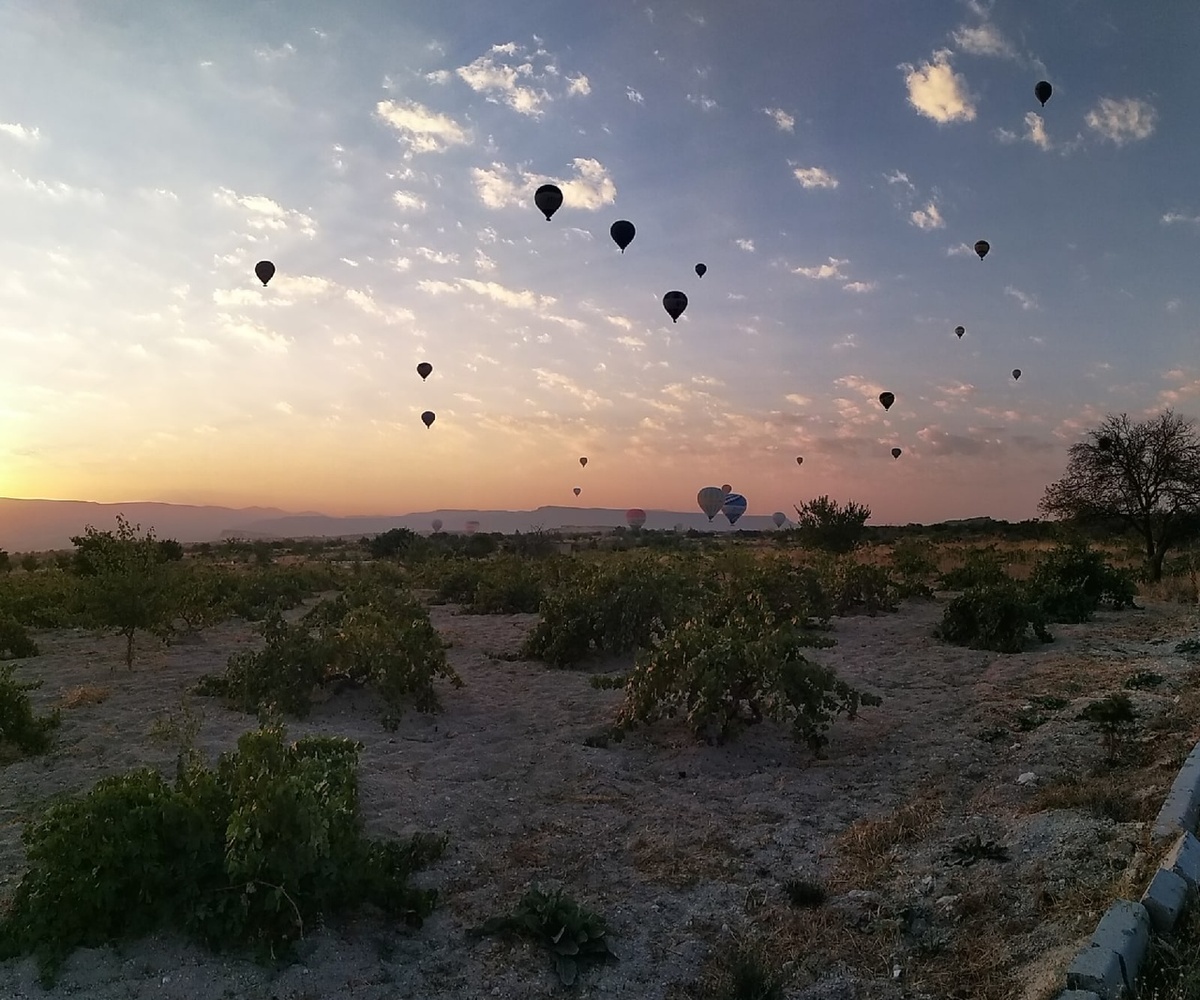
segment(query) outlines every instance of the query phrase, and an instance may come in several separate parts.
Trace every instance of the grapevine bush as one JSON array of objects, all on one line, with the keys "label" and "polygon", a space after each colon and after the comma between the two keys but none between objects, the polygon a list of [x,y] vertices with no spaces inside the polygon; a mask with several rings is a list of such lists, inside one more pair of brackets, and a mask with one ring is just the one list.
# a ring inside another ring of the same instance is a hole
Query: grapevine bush
[{"label": "grapevine bush", "polygon": [[50,743],[50,731],[60,724],[60,712],[56,709],[47,716],[35,717],[28,692],[39,688],[43,682],[18,682],[15,677],[15,664],[0,662],[0,762],[5,762],[21,756],[46,752]]},{"label": "grapevine bush", "polygon": [[1045,614],[1037,601],[1017,582],[1009,581],[1003,584],[970,587],[952,600],[945,609],[941,623],[934,632],[936,636],[952,644],[1007,653],[1021,652],[1025,647],[1030,629],[1040,642],[1051,642],[1052,637],[1046,628]]}]

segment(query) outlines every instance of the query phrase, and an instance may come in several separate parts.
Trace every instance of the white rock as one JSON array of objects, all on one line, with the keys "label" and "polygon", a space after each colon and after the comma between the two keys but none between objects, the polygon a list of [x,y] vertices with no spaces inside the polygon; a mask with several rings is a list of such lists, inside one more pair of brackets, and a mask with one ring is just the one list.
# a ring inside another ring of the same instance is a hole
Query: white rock
[{"label": "white rock", "polygon": [[1017,779],[1017,783],[1024,786],[1036,783],[1037,777],[1035,773],[1030,771],[1021,774]]}]

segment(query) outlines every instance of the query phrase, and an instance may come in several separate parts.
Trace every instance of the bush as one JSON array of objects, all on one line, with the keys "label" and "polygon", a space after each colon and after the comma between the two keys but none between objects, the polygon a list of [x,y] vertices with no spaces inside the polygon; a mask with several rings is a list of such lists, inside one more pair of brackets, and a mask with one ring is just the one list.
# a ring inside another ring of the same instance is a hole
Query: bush
[{"label": "bush", "polygon": [[425,578],[431,582],[438,599],[460,604],[466,612],[476,614],[537,613],[544,595],[543,579],[547,574],[559,575],[552,567],[558,563],[533,563],[526,559],[509,556],[501,556],[490,560],[470,560],[459,558],[431,565],[425,572]]},{"label": "bush", "polygon": [[756,598],[749,598],[750,614],[735,612],[721,624],[694,618],[656,637],[650,647],[639,654],[626,686],[626,698],[618,714],[617,725],[625,729],[636,722],[650,723],[683,709],[691,729],[699,736],[724,741],[745,726],[759,723],[765,718],[791,723],[794,736],[820,755],[827,739],[823,733],[841,711],[854,718],[860,704],[879,705],[880,698],[855,690],[836,678],[833,670],[808,662],[800,652],[815,643],[793,623],[777,621],[765,608],[753,608]]},{"label": "bush", "polygon": [[52,570],[34,574],[7,575],[0,578],[0,615],[7,615],[23,626],[34,628],[57,628],[71,626],[80,620],[83,607],[80,580],[66,573]]},{"label": "bush", "polygon": [[223,753],[214,772],[183,755],[173,788],[151,768],[103,779],[87,794],[53,805],[23,833],[29,867],[0,926],[0,959],[33,953],[38,958],[44,984],[52,983],[63,961],[74,948],[104,945],[161,928],[182,931],[215,949],[252,947],[259,958],[276,957],[325,914],[341,913],[365,901],[416,927],[433,910],[437,894],[408,887],[408,874],[439,856],[446,842],[419,836],[408,842],[371,842],[362,837],[355,771],[360,744],[336,737],[310,737],[285,746],[283,729],[270,727],[242,735],[235,753]]},{"label": "bush", "polygon": [[307,598],[319,592],[336,588],[341,582],[339,575],[328,562],[298,566],[277,566],[259,567],[236,573],[237,587],[228,600],[231,614],[250,622],[262,621],[274,610],[287,610],[298,606]]},{"label": "bush", "polygon": [[963,566],[948,571],[939,577],[939,584],[942,590],[967,590],[973,588],[1003,585],[1011,579],[999,554],[993,544],[983,547],[969,548],[964,552],[965,562]]},{"label": "bush", "polygon": [[402,527],[398,527],[371,538],[366,545],[373,558],[379,559],[398,558],[407,555],[422,539],[412,530]]},{"label": "bush", "polygon": [[1061,545],[1044,556],[1035,567],[1030,583],[1030,592],[1040,604],[1049,622],[1080,623],[1090,621],[1097,609],[1105,602],[1116,609],[1134,606],[1136,588],[1131,574],[1113,567],[1105,561],[1101,553],[1091,550],[1086,541],[1073,541]]},{"label": "bush", "polygon": [[919,597],[924,598],[932,598],[932,590],[928,583],[937,575],[937,564],[934,546],[928,541],[911,539],[897,542],[893,547],[890,556],[893,567],[898,577],[896,585],[899,595],[905,598]]},{"label": "bush", "polygon": [[60,724],[60,714],[57,709],[47,716],[35,717],[27,691],[38,689],[43,682],[18,682],[15,678],[15,664],[5,663],[0,665],[0,761],[12,759],[18,756],[46,752],[50,743],[49,731]]},{"label": "bush", "polygon": [[865,523],[872,515],[868,506],[847,502],[843,507],[826,495],[805,503],[801,506],[796,506],[798,535],[804,545],[834,553],[847,553],[854,549],[866,535]]},{"label": "bush", "polygon": [[851,558],[845,558],[827,563],[823,575],[832,600],[833,614],[843,616],[861,612],[874,616],[880,611],[895,611],[897,607],[898,592],[886,568],[857,562]]},{"label": "bush", "polygon": [[39,648],[26,632],[25,627],[10,615],[0,612],[0,659],[11,658],[21,659],[39,655]]},{"label": "bush", "polygon": [[970,587],[951,601],[944,611],[941,623],[935,630],[934,635],[952,644],[1007,653],[1020,652],[1025,646],[1029,629],[1042,643],[1053,640],[1046,628],[1044,615],[1038,603],[1014,580],[1004,584]]}]

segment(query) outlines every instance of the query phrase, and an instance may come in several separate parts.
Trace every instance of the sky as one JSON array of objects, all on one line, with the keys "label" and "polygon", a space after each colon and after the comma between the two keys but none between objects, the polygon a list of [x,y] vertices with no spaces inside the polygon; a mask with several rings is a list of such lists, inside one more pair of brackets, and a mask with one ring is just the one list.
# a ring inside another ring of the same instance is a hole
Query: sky
[{"label": "sky", "polygon": [[[1064,472],[1068,447],[1109,414],[1200,413],[1200,106],[1193,87],[1200,7],[1190,0],[1069,0],[1053,5],[1004,0],[660,2],[528,0],[353,1],[335,4],[298,0],[7,0],[0,8],[0,497],[276,506],[338,515],[567,505],[695,510],[697,489],[729,482],[760,515],[821,495],[868,504],[873,523],[1034,517],[1045,486]],[[548,223],[533,202],[543,183],[559,184],[565,203]],[[673,289],[688,295],[687,311],[673,324],[661,301]],[[622,255],[608,233],[623,218],[637,233]],[[278,269],[266,288],[253,272],[264,258]],[[1044,109],[1032,91],[1043,78],[1055,88]]]}]

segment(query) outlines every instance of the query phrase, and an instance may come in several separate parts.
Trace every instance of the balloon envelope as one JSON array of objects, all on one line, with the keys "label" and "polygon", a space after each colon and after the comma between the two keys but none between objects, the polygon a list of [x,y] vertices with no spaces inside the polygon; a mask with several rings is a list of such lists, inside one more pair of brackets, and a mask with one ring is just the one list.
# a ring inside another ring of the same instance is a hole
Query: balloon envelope
[{"label": "balloon envelope", "polygon": [[703,277],[707,270],[706,265],[702,263],[698,263],[695,267],[695,271],[698,277]]},{"label": "balloon envelope", "polygon": [[1040,81],[1035,86],[1035,96],[1040,102],[1043,108],[1052,95],[1053,91],[1052,85],[1046,81]]},{"label": "balloon envelope", "polygon": [[431,411],[426,411],[421,414],[421,419],[427,428],[431,427],[436,418],[435,414]]},{"label": "balloon envelope", "polygon": [[539,187],[535,193],[535,203],[538,209],[544,213],[546,220],[550,221],[552,216],[563,203],[563,194],[560,188],[552,184],[546,184]]},{"label": "balloon envelope", "polygon": [[961,339],[965,333],[965,328],[961,325],[956,327],[954,331],[957,337]]},{"label": "balloon envelope", "polygon": [[468,535],[472,535],[477,531],[480,526],[480,522],[476,520],[466,521],[465,528],[465,533]]},{"label": "balloon envelope", "polygon": [[632,223],[626,220],[620,220],[612,224],[610,230],[610,234],[617,246],[621,249],[622,253],[632,241],[636,233],[636,229]]},{"label": "balloon envelope", "polygon": [[1021,373],[1021,369],[1012,369],[1012,376],[1015,380],[1019,380]]},{"label": "balloon envelope", "polygon": [[781,511],[777,511],[772,516],[773,522],[778,529],[783,526],[787,519],[785,513]]},{"label": "balloon envelope", "polygon": [[796,462],[798,466],[802,465],[804,460],[802,456],[797,456],[796,461]]},{"label": "balloon envelope", "polygon": [[271,261],[259,261],[255,266],[255,274],[265,287],[273,276],[276,270],[275,266]]},{"label": "balloon envelope", "polygon": [[424,381],[432,373],[433,367],[429,362],[423,362],[417,365],[417,372]]},{"label": "balloon envelope", "polygon": [[443,525],[443,521],[440,519],[434,519],[431,523],[434,532],[441,532]]},{"label": "balloon envelope", "polygon": [[895,446],[891,451],[892,456],[894,459],[898,459],[902,453],[901,449]]},{"label": "balloon envelope", "polygon": [[736,524],[737,520],[746,512],[747,506],[746,498],[742,495],[737,493],[731,493],[725,497],[721,510],[727,518],[731,526]]},{"label": "balloon envelope", "polygon": [[895,401],[895,395],[887,390],[879,395],[879,400],[885,409],[888,411]]},{"label": "balloon envelope", "polygon": [[725,494],[721,487],[710,486],[701,489],[697,495],[697,502],[700,508],[707,516],[710,522],[719,513],[724,501]]},{"label": "balloon envelope", "polygon": [[670,291],[663,297],[663,306],[671,317],[673,322],[677,322],[678,317],[683,313],[686,308],[688,303],[687,296],[680,291]]},{"label": "balloon envelope", "polygon": [[577,487],[573,489],[574,496],[578,497],[581,493],[581,488]]},{"label": "balloon envelope", "polygon": [[582,467],[586,467],[588,461],[588,457],[580,457],[579,462]]},{"label": "balloon envelope", "polygon": [[646,513],[643,509],[637,508],[632,508],[626,511],[626,519],[627,523],[631,528],[636,529],[640,528],[646,521]]},{"label": "balloon envelope", "polygon": [[732,491],[732,486],[729,484],[723,484],[721,488],[723,497],[728,496]]},{"label": "balloon envelope", "polygon": [[990,250],[990,244],[984,240],[979,240],[974,245],[974,250],[981,260],[987,255]]}]

